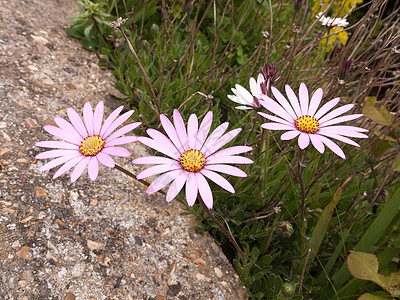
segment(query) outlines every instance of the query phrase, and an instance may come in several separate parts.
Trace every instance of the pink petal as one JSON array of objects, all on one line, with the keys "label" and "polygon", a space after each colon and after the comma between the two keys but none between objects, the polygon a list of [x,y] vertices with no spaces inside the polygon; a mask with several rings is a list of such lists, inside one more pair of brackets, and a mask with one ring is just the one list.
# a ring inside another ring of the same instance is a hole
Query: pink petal
[{"label": "pink petal", "polygon": [[46,125],[42,128],[45,130],[49,133],[55,136],[68,142],[79,146],[81,144],[81,140],[77,140],[73,135],[69,135],[68,132],[66,132],[59,128],[51,125]]},{"label": "pink petal", "polygon": [[325,147],[324,145],[319,138],[319,136],[315,134],[310,134],[309,136],[311,141],[313,145],[321,154],[324,153]]},{"label": "pink petal", "polygon": [[137,127],[142,123],[140,122],[136,122],[134,123],[129,124],[125,126],[124,126],[116,131],[114,133],[107,137],[106,142],[108,141],[112,141],[112,140],[117,138],[131,131]]},{"label": "pink petal", "polygon": [[213,164],[222,164],[226,163],[243,164],[250,164],[254,162],[252,160],[245,157],[239,156],[226,156],[224,157],[220,157],[207,159],[206,161],[206,165]]},{"label": "pink petal", "polygon": [[173,116],[174,123],[177,134],[184,150],[189,150],[188,139],[188,138],[185,125],[184,124],[182,117],[177,109],[174,109]]},{"label": "pink petal", "polygon": [[164,129],[168,136],[180,153],[182,153],[185,151],[174,127],[170,120],[163,114],[161,114],[160,117],[161,123]]},{"label": "pink petal", "polygon": [[135,142],[139,139],[138,138],[137,136],[124,136],[115,139],[109,142],[107,142],[105,143],[105,147],[109,147],[117,145],[127,144],[130,143]]},{"label": "pink petal", "polygon": [[100,136],[103,137],[105,132],[118,116],[123,109],[123,106],[121,106],[119,107],[113,111],[105,121],[100,131]]},{"label": "pink petal", "polygon": [[187,202],[190,207],[193,206],[196,200],[198,192],[198,186],[196,178],[194,173],[189,173],[188,177],[186,181],[186,196]]},{"label": "pink petal", "polygon": [[300,107],[299,101],[296,95],[289,85],[285,85],[285,90],[289,100],[297,116],[298,117],[302,116],[302,113]]},{"label": "pink petal", "polygon": [[96,156],[99,162],[105,166],[112,168],[116,167],[115,166],[115,163],[113,159],[107,154],[102,151],[103,152],[99,152]]},{"label": "pink petal", "polygon": [[146,145],[147,146],[152,148],[159,152],[171,157],[171,158],[179,160],[180,159],[180,155],[175,147],[173,149],[170,147],[166,147],[162,144],[150,138],[144,137],[138,137],[138,141]]},{"label": "pink petal", "polygon": [[329,132],[323,130],[319,130],[318,134],[323,135],[328,137],[333,138],[348,144],[358,147],[360,147],[360,145],[350,139],[346,137],[344,137],[335,133]]},{"label": "pink petal", "polygon": [[321,135],[318,135],[319,139],[330,149],[337,155],[342,158],[345,159],[345,155],[341,148],[336,144],[329,139]]},{"label": "pink petal", "polygon": [[202,149],[209,149],[223,134],[227,128],[229,124],[230,123],[226,122],[217,127],[209,136],[206,140],[202,147],[199,150],[203,152],[203,153],[206,151]]},{"label": "pink petal", "polygon": [[263,128],[269,130],[293,130],[294,128],[294,126],[285,125],[280,123],[265,123],[260,126]]},{"label": "pink petal", "polygon": [[340,117],[335,118],[325,122],[324,124],[321,124],[321,127],[323,127],[336,124],[343,122],[344,122],[356,119],[363,116],[363,114],[351,114],[353,115],[348,115]]},{"label": "pink petal", "polygon": [[44,159],[57,157],[64,156],[68,155],[79,154],[79,151],[75,150],[67,150],[61,149],[63,150],[51,150],[40,153],[34,157],[37,159]]},{"label": "pink petal", "polygon": [[195,176],[197,180],[198,187],[199,193],[204,202],[209,209],[211,209],[213,206],[213,199],[212,192],[208,183],[204,176],[200,173],[196,173]]},{"label": "pink petal", "polygon": [[325,104],[318,110],[314,116],[318,121],[326,112],[327,112],[335,106],[337,105],[340,100],[340,98],[335,98],[329,101]]},{"label": "pink petal", "polygon": [[131,115],[132,115],[134,111],[132,110],[123,114],[114,121],[105,131],[102,136],[103,139],[107,138],[107,136],[111,134],[115,129],[121,125],[127,120],[128,120]]},{"label": "pink petal", "polygon": [[137,175],[137,179],[141,179],[156,175],[173,170],[181,169],[180,165],[176,162],[172,164],[163,164],[150,167],[143,171]]},{"label": "pink petal", "polygon": [[198,120],[196,115],[195,114],[191,114],[188,121],[188,128],[187,126],[188,132],[188,136],[189,148],[192,149],[196,148],[196,141],[198,130]]},{"label": "pink petal", "polygon": [[314,93],[311,99],[309,108],[308,113],[310,116],[314,116],[322,99],[323,93],[323,92],[322,88],[318,88]]},{"label": "pink petal", "polygon": [[303,115],[308,115],[309,97],[308,90],[305,84],[303,83],[300,84],[299,92],[300,104],[301,110]]},{"label": "pink petal", "polygon": [[73,159],[79,156],[83,156],[79,153],[75,153],[77,154],[66,155],[55,159],[49,162],[42,166],[39,170],[41,172],[49,170],[57,166]]},{"label": "pink petal", "polygon": [[132,163],[137,164],[171,164],[176,163],[176,161],[165,157],[153,156],[145,156],[147,157],[142,157],[134,159],[132,162]]},{"label": "pink petal", "polygon": [[150,185],[146,192],[149,195],[154,193],[158,191],[163,188],[180,175],[183,171],[181,170],[173,170],[157,177]]},{"label": "pink petal", "polygon": [[259,102],[265,108],[280,117],[284,119],[290,123],[292,123],[294,122],[294,118],[280,105],[276,102],[267,96],[266,95],[262,95],[259,97],[263,100]]},{"label": "pink petal", "polygon": [[93,128],[93,112],[91,104],[88,102],[86,102],[84,106],[83,112],[84,122],[89,136],[92,136],[94,131]]},{"label": "pink petal", "polygon": [[[344,136],[352,137],[357,138],[368,138],[368,135],[355,131],[353,131],[352,127],[355,128],[357,127],[349,126],[329,126],[327,127],[322,127],[321,126],[320,131],[323,130],[323,132],[325,132],[337,134]],[[345,127],[350,127],[348,128]]]},{"label": "pink petal", "polygon": [[338,130],[336,131],[340,134],[344,134],[343,133],[348,131],[361,132],[368,132],[368,130],[363,128],[352,126],[342,125],[338,125],[340,126],[331,126],[327,127],[321,126],[327,129]]},{"label": "pink petal", "polygon": [[78,143],[82,142],[83,141],[81,136],[73,126],[67,121],[62,118],[58,117],[55,117],[54,120],[61,130],[63,131],[76,141]]},{"label": "pink petal", "polygon": [[61,141],[41,141],[36,143],[35,142],[35,146],[49,148],[68,149],[79,150],[79,147],[76,145]]},{"label": "pink petal", "polygon": [[81,155],[67,162],[57,170],[53,177],[53,179],[55,179],[60,176],[66,172],[74,166],[85,158],[83,155]]},{"label": "pink petal", "polygon": [[168,203],[172,201],[179,193],[182,189],[189,175],[189,173],[187,172],[183,172],[182,170],[182,173],[177,177],[175,179],[172,183],[169,188],[166,196],[166,200]]},{"label": "pink petal", "polygon": [[92,157],[86,157],[78,163],[72,172],[71,177],[71,181],[72,183],[76,181],[82,174],[89,162],[91,158]]},{"label": "pink petal", "polygon": [[104,104],[103,101],[100,101],[97,105],[94,112],[93,123],[93,131],[95,135],[99,135],[100,133],[101,128],[103,119],[104,108]]},{"label": "pink petal", "polygon": [[252,150],[252,148],[248,146],[235,146],[231,147],[218,151],[207,157],[205,158],[214,158],[227,156],[239,154],[247,152]]},{"label": "pink petal", "polygon": [[289,140],[293,139],[298,136],[301,132],[297,130],[291,130],[293,131],[288,131],[282,134],[280,138],[282,139],[280,140]]},{"label": "pink petal", "polygon": [[293,126],[293,123],[291,123],[285,120],[278,117],[273,116],[265,113],[259,112],[258,113],[258,114],[265,118],[274,122],[280,123],[286,125]]},{"label": "pink petal", "polygon": [[162,147],[168,151],[170,153],[174,153],[175,158],[176,157],[178,157],[182,154],[179,151],[171,141],[171,140],[166,137],[165,135],[158,131],[153,129],[147,129],[147,131],[146,131],[151,138],[158,143],[162,145]]},{"label": "pink petal", "polygon": [[67,111],[68,116],[72,124],[79,133],[84,140],[88,135],[86,128],[83,123],[82,120],[75,110],[72,108],[68,108]]},{"label": "pink petal", "polygon": [[206,156],[210,155],[228,143],[237,136],[242,129],[241,128],[237,128],[228,132],[221,137],[214,143],[211,146],[209,143],[209,148],[204,148],[201,150],[204,150],[203,154]]},{"label": "pink petal", "polygon": [[321,125],[325,122],[330,120],[348,111],[354,107],[354,104],[349,104],[338,108],[332,111],[320,119],[318,120],[320,125]]},{"label": "pink petal", "polygon": [[106,147],[108,148],[104,148],[101,152],[111,155],[119,157],[128,157],[132,154],[129,151],[123,148],[119,147]]},{"label": "pink petal", "polygon": [[247,177],[247,174],[238,168],[233,166],[227,165],[219,165],[215,164],[213,165],[207,165],[202,169],[208,170],[215,171],[230,175],[240,177]]},{"label": "pink petal", "polygon": [[288,112],[293,119],[297,119],[297,117],[298,117],[289,103],[286,99],[280,92],[279,90],[272,86],[271,89],[272,92],[275,97],[278,101],[281,106]]},{"label": "pink petal", "polygon": [[217,173],[214,172],[209,170],[203,169],[199,172],[226,190],[232,193],[235,193],[235,191],[232,185],[223,177]]},{"label": "pink petal", "polygon": [[212,111],[209,111],[205,116],[202,121],[198,131],[197,138],[197,144],[196,142],[197,148],[198,148],[202,147],[207,137],[211,127],[212,123],[213,114]]},{"label": "pink petal", "polygon": [[300,133],[300,135],[298,139],[298,143],[300,148],[303,149],[304,149],[309,145],[310,139],[308,134],[304,133]]},{"label": "pink petal", "polygon": [[93,181],[95,181],[98,175],[99,169],[99,164],[98,160],[95,155],[94,157],[91,157],[89,162],[88,165],[88,172],[89,178]]}]

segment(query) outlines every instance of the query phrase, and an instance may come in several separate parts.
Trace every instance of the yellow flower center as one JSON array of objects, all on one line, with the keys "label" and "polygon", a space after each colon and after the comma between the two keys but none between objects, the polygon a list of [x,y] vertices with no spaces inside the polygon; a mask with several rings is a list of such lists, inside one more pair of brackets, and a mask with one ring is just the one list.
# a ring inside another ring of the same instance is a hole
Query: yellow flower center
[{"label": "yellow flower center", "polygon": [[204,167],[205,163],[205,156],[198,150],[191,149],[186,151],[185,151],[182,155],[180,159],[180,164],[185,171],[193,173],[198,172]]},{"label": "yellow flower center", "polygon": [[101,137],[97,135],[92,135],[94,136],[89,136],[83,141],[79,147],[81,153],[85,156],[94,156],[100,152],[104,147],[105,142]]},{"label": "yellow flower center", "polygon": [[295,123],[296,128],[300,131],[304,133],[313,134],[317,132],[319,128],[319,124],[316,118],[313,117],[308,115],[306,115],[298,118]]}]

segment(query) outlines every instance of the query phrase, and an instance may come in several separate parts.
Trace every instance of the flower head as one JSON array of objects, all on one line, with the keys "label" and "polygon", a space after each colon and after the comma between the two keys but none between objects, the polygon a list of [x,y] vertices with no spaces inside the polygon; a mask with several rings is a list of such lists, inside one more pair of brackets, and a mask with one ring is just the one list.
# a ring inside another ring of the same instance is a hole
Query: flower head
[{"label": "flower head", "polygon": [[246,90],[245,88],[238,84],[234,85],[236,87],[231,89],[234,95],[226,95],[229,99],[237,103],[241,104],[241,106],[237,106],[236,109],[246,110],[251,109],[255,107],[260,107],[259,102],[260,96],[262,93],[262,86],[265,82],[264,76],[260,73],[257,78],[257,82],[254,78],[250,78],[250,81],[249,81],[251,93]]},{"label": "flower head", "polygon": [[213,204],[212,193],[206,177],[231,193],[235,192],[233,186],[223,177],[215,172],[219,172],[234,176],[243,177],[248,176],[243,171],[236,167],[226,164],[250,164],[253,160],[237,155],[251,150],[253,148],[246,146],[235,146],[220,150],[219,149],[236,137],[241,130],[240,128],[224,133],[228,126],[227,122],[220,125],[208,136],[212,123],[212,112],[207,112],[199,127],[197,115],[192,114],[188,121],[187,130],[179,111],[175,109],[173,115],[174,125],[164,114],[160,115],[161,123],[167,135],[153,129],[148,129],[147,132],[150,137],[138,137],[140,142],[170,157],[169,158],[157,156],[140,157],[132,161],[136,164],[153,164],[157,165],[144,170],[136,177],[140,179],[155,175],[162,174],[153,181],[147,190],[147,194],[153,194],[171,183],[166,196],[167,202],[173,201],[186,183],[186,198],[189,206],[193,206],[199,193],[208,208],[212,208]]},{"label": "flower head", "polygon": [[131,116],[134,111],[129,111],[118,117],[124,106],[122,106],[113,111],[102,125],[103,118],[104,106],[102,101],[97,104],[93,114],[92,107],[88,101],[85,105],[83,112],[83,121],[74,109],[68,107],[67,112],[70,122],[59,117],[53,118],[58,127],[50,125],[44,126],[45,131],[64,141],[40,141],[34,145],[47,148],[56,148],[56,150],[51,150],[40,153],[35,158],[39,159],[56,158],[41,167],[39,171],[46,171],[62,164],[65,164],[57,170],[53,177],[55,179],[76,165],[71,175],[71,182],[75,181],[80,177],[87,166],[89,178],[94,181],[97,177],[99,169],[99,163],[112,168],[116,165],[110,155],[121,157],[126,157],[131,155],[129,151],[123,148],[115,146],[138,141],[136,136],[121,136],[131,131],[141,124],[141,122],[132,123],[121,128],[113,133],[114,130],[121,125]]},{"label": "flower head", "polygon": [[323,153],[326,146],[339,156],[344,159],[345,155],[341,148],[328,138],[336,139],[345,143],[359,147],[359,145],[347,137],[362,138],[367,138],[368,136],[360,132],[367,132],[368,130],[362,128],[351,126],[331,126],[339,123],[359,118],[363,114],[354,114],[338,117],[353,108],[355,104],[348,104],[335,109],[328,113],[333,107],[337,105],[340,99],[338,98],[331,100],[318,109],[322,99],[323,92],[321,88],[317,89],[309,102],[309,95],[306,85],[302,83],[299,90],[299,100],[289,85],[285,86],[286,91],[289,101],[275,88],[271,87],[272,92],[277,101],[274,100],[265,95],[261,96],[260,103],[268,110],[275,114],[275,116],[260,112],[259,114],[269,120],[274,122],[261,124],[261,128],[272,130],[287,130],[281,136],[281,140],[290,140],[298,136],[298,143],[300,148],[304,149],[309,145],[310,141],[319,152]]},{"label": "flower head", "polygon": [[321,25],[332,27],[336,26],[345,27],[349,24],[345,18],[335,18],[325,17],[322,12],[319,12],[315,17],[323,24]]}]

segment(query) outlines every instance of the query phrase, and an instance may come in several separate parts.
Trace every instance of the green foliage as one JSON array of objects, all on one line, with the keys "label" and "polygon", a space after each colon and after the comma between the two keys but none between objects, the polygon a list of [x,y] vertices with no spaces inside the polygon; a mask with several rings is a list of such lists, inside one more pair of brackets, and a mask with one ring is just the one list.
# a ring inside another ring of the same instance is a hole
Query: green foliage
[{"label": "green foliage", "polygon": [[[120,92],[116,96],[136,111],[133,118],[143,122],[144,128],[159,126],[159,112],[171,117],[173,109],[178,108],[187,121],[190,113],[202,115],[211,109],[214,113],[213,128],[228,119],[231,128],[243,128],[242,132],[231,145],[249,145],[253,147],[251,158],[255,163],[246,167],[247,178],[228,178],[236,192],[232,195],[211,182],[214,198],[213,214],[228,229],[243,251],[244,259],[199,204],[187,210],[198,217],[197,231],[210,231],[232,263],[252,299],[354,299],[362,294],[363,299],[380,299],[379,288],[369,282],[351,278],[345,260],[350,250],[375,252],[384,271],[392,273],[400,248],[399,181],[395,179],[400,169],[398,130],[399,124],[389,108],[399,106],[387,105],[373,96],[358,95],[359,90],[373,95],[369,77],[362,86],[366,66],[368,53],[375,55],[376,50],[366,49],[364,45],[374,44],[370,40],[356,41],[359,48],[335,48],[328,55],[317,46],[327,30],[314,28],[315,17],[306,10],[294,11],[293,1],[276,0],[270,1],[203,1],[79,0],[83,7],[67,32],[80,40],[85,48],[97,53],[100,67],[110,68],[115,76],[114,86]],[[372,132],[370,140],[357,148],[340,144],[346,154],[347,160],[340,159],[328,149],[322,155],[310,146],[307,151],[300,151],[295,142],[281,141],[279,136],[259,128],[263,121],[255,110],[244,113],[234,109],[235,104],[226,97],[236,83],[248,87],[249,76],[254,76],[266,61],[277,64],[279,79],[272,84],[282,91],[287,83],[296,88],[300,82],[306,81],[311,93],[317,87],[324,87],[324,102],[335,97],[342,97],[342,104],[355,102],[366,117],[363,126]],[[359,73],[349,74],[347,83],[338,82],[336,77],[342,53],[352,53],[362,67]],[[145,76],[121,32],[108,26],[109,21],[116,20],[118,15],[129,20],[121,27],[133,47],[155,93],[153,97]],[[303,221],[301,203],[305,204]],[[378,65],[371,73],[382,69]],[[300,30],[294,30],[295,25],[301,26]],[[376,36],[375,27],[370,35]],[[397,94],[388,88],[388,93]]]},{"label": "green foliage", "polygon": [[[377,284],[383,288],[389,294],[393,297],[400,297],[400,271],[394,272],[387,276],[383,275],[378,272],[379,267],[379,263],[377,257],[373,254],[362,252],[351,252],[347,258],[347,262],[348,268],[352,275],[358,279],[371,281]],[[377,296],[369,295],[367,296],[362,296],[366,299],[370,296],[370,300]]]}]

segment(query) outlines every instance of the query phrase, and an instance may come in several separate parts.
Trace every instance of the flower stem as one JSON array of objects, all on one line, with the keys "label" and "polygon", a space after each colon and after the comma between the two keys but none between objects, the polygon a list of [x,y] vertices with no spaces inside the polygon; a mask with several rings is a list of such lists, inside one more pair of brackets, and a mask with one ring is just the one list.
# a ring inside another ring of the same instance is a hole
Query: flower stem
[{"label": "flower stem", "polygon": [[[116,169],[122,172],[132,178],[147,186],[147,187],[150,186],[150,183],[142,179],[137,179],[135,175],[136,174],[134,174],[120,166],[116,164],[115,165],[115,169]],[[157,191],[160,193],[164,195],[166,195],[164,191]]]},{"label": "flower stem", "polygon": [[245,262],[245,255],[241,248],[240,247],[231,233],[227,231],[225,227],[219,222],[211,212],[209,208],[206,205],[203,200],[199,197],[199,201],[203,208],[210,218],[219,228],[223,233],[229,240],[234,246],[239,253],[242,259],[243,265]]},{"label": "flower stem", "polygon": [[125,33],[121,27],[118,27],[127,43],[129,48],[136,60],[142,73],[147,84],[155,104],[159,115],[161,113],[160,110],[157,98],[156,97],[154,90],[150,81],[141,63],[139,58],[136,53],[133,47]]}]

